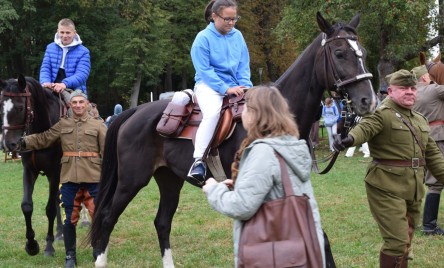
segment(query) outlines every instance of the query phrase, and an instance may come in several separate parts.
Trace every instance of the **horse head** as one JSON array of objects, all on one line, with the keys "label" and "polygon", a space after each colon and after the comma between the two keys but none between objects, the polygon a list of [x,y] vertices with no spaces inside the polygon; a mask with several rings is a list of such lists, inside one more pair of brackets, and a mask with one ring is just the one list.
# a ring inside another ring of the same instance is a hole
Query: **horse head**
[{"label": "horse head", "polygon": [[1,88],[0,107],[0,112],[3,124],[2,127],[3,140],[2,140],[4,149],[10,151],[16,150],[19,139],[23,136],[29,127],[31,118],[30,99],[31,94],[29,92],[27,88],[27,83],[25,78],[23,75],[19,75],[18,79],[10,79],[5,81],[1,80],[0,83]]},{"label": "horse head", "polygon": [[356,29],[359,24],[360,18],[360,13],[356,14],[348,24],[342,22],[332,25],[325,20],[319,12],[317,14],[317,23],[322,32],[322,40],[321,44],[322,48],[317,52],[316,61],[315,80],[319,81],[321,86],[331,91],[335,91],[344,99],[351,104],[356,114],[363,115],[373,112],[376,107],[376,97],[371,82],[372,74],[368,72],[365,66],[366,51],[360,44],[357,36]]},{"label": "horse head", "polygon": [[[434,59],[426,64],[427,69],[431,79],[433,81],[440,85],[444,85],[444,65],[441,61],[441,54],[439,53]],[[425,63],[425,59],[424,61],[423,65]]]}]

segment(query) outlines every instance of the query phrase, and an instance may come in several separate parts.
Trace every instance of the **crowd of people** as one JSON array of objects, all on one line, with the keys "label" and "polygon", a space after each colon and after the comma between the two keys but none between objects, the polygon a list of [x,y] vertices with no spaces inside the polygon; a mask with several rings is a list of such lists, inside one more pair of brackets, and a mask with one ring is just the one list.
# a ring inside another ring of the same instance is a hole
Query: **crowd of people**
[{"label": "crowd of people", "polygon": [[[205,10],[206,28],[198,33],[191,48],[191,59],[196,72],[194,92],[204,116],[197,132],[193,156],[194,162],[189,171],[186,180],[202,188],[212,208],[234,220],[233,238],[235,264],[238,259],[238,244],[244,221],[252,217],[264,202],[284,196],[278,159],[272,156],[277,152],[286,162],[294,192],[299,195],[308,194],[312,214],[315,220],[317,237],[320,248],[324,249],[324,238],[321,225],[321,216],[310,179],[311,159],[306,141],[300,139],[297,125],[286,101],[276,87],[269,85],[253,86],[250,77],[250,59],[247,45],[241,33],[235,26],[240,17],[236,0],[211,0]],[[421,230],[428,235],[444,235],[437,222],[440,197],[444,184],[444,87],[433,82],[426,67],[422,64],[411,71],[400,70],[389,76],[389,88],[380,91],[381,103],[373,114],[360,118],[359,123],[342,139],[338,133],[338,124],[342,120],[340,103],[329,96],[321,103],[311,133],[314,148],[319,145],[319,124],[321,117],[328,132],[329,151],[342,151],[349,148],[346,156],[352,156],[355,146],[361,146],[365,157],[372,157],[365,178],[365,186],[370,210],[378,226],[383,242],[379,258],[381,267],[407,267],[411,254],[413,231],[421,221],[421,202],[425,196],[425,202]],[[63,229],[65,249],[65,267],[76,267],[76,227],[82,202],[92,216],[94,212],[94,199],[97,193],[106,132],[111,123],[123,110],[122,105],[116,104],[113,115],[104,120],[100,116],[96,105],[88,100],[86,84],[91,68],[89,51],[83,44],[71,19],[61,19],[53,42],[47,46],[40,71],[40,85],[63,95],[72,114],[61,118],[59,122],[45,132],[24,137],[20,143],[21,149],[43,149],[58,141],[63,149],[60,196],[64,212]],[[209,145],[219,119],[223,96],[230,95],[245,95],[246,104],[242,114],[242,124],[246,131],[246,136],[236,154],[232,166],[232,177],[222,182],[207,177],[205,160]],[[428,190],[426,195],[423,185],[424,180]],[[97,257],[93,248],[93,258]]]}]

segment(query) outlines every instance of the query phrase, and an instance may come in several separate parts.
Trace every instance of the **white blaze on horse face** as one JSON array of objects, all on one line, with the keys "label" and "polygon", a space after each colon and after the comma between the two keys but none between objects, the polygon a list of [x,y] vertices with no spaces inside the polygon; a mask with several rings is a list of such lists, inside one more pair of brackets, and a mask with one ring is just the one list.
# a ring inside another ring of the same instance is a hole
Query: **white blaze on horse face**
[{"label": "white blaze on horse face", "polygon": [[[360,64],[361,70],[363,73],[367,73],[365,68],[362,56],[363,56],[363,53],[359,46],[358,42],[355,40],[346,39],[352,49],[355,53],[358,58],[358,60]],[[372,94],[372,98],[370,106],[370,111],[373,112],[376,108],[377,103],[376,96],[375,94]],[[374,92],[371,81],[370,79],[366,79],[365,83],[366,82],[372,90]]]},{"label": "white blaze on horse face", "polygon": [[[5,126],[5,127],[9,126],[9,123],[7,119],[8,114],[12,109],[14,105],[11,99],[7,99],[3,104],[3,122],[3,126]],[[6,128],[4,131],[4,132],[5,137],[8,130]]]}]

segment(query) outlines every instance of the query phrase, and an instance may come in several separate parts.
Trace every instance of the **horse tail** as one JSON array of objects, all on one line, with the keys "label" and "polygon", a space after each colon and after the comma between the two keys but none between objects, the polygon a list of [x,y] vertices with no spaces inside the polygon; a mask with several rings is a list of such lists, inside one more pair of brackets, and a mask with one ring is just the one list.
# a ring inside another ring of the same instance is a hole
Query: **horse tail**
[{"label": "horse tail", "polygon": [[136,111],[136,108],[132,108],[121,113],[112,123],[106,133],[104,153],[102,163],[102,167],[98,193],[95,199],[95,210],[91,228],[86,238],[86,243],[90,243],[94,247],[98,245],[102,237],[104,231],[102,227],[104,219],[108,213],[113,200],[118,181],[118,168],[117,145],[118,132],[123,123],[127,121]]}]

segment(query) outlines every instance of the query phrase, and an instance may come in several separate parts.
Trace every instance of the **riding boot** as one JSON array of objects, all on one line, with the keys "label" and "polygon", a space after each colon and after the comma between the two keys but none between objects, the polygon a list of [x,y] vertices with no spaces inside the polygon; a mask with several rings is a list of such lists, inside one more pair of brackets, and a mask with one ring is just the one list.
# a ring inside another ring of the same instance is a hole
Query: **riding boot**
[{"label": "riding boot", "polygon": [[70,225],[65,224],[63,227],[63,231],[65,248],[66,252],[65,263],[65,268],[74,268],[76,264],[76,226],[69,224]]},{"label": "riding boot", "polygon": [[188,174],[186,180],[187,181],[193,185],[198,187],[202,187],[205,183],[206,179],[206,163],[200,158],[196,158],[195,162],[193,164],[190,169]]},{"label": "riding boot", "polygon": [[437,221],[440,201],[440,194],[434,193],[428,193],[426,197],[425,206],[424,204],[423,221],[423,228],[422,232],[426,235],[444,235],[444,231],[437,225]]},{"label": "riding boot", "polygon": [[380,268],[407,268],[408,266],[408,260],[406,256],[405,255],[399,256],[391,256],[387,255],[381,251],[380,254]]}]

